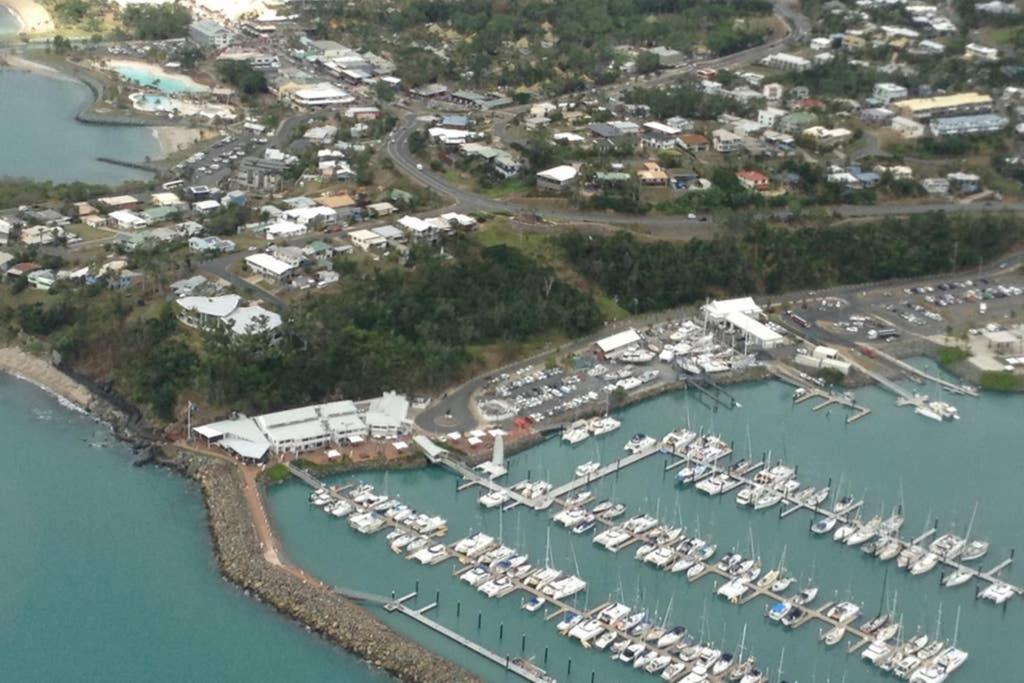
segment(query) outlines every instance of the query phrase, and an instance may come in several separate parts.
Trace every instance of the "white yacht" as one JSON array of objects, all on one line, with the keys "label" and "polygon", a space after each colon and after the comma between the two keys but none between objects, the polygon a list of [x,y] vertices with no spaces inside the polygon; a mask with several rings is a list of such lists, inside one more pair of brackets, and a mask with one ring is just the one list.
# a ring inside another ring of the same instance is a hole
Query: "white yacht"
[{"label": "white yacht", "polygon": [[823,535],[832,531],[835,527],[838,521],[836,517],[824,517],[813,523],[811,527],[812,532],[818,535]]},{"label": "white yacht", "polygon": [[607,434],[618,429],[621,425],[621,422],[614,418],[606,415],[606,416],[595,418],[590,421],[588,425],[589,430],[595,437]]},{"label": "white yacht", "polygon": [[960,558],[961,561],[970,561],[978,559],[986,555],[989,550],[990,545],[989,541],[983,540],[975,540],[967,543],[962,552]]},{"label": "white yacht", "polygon": [[354,507],[351,503],[345,500],[338,500],[332,505],[326,508],[331,515],[337,518],[345,517],[353,511]]},{"label": "white yacht", "polygon": [[947,587],[954,587],[962,585],[968,582],[975,574],[975,572],[967,568],[959,568],[950,574],[945,576],[943,580],[943,585]]},{"label": "white yacht", "polygon": [[1002,604],[1015,595],[1013,588],[1009,585],[1001,581],[997,581],[992,583],[981,591],[978,596],[991,601],[998,605]]},{"label": "white yacht", "polygon": [[953,560],[960,556],[966,547],[966,541],[956,535],[951,533],[947,533],[937,538],[929,544],[929,550],[943,559],[948,560]]},{"label": "white yacht", "polygon": [[546,599],[538,596],[532,596],[527,600],[523,601],[521,604],[522,609],[528,612],[535,612],[541,609],[546,603]]},{"label": "white yacht", "polygon": [[654,446],[657,444],[657,440],[647,435],[638,433],[631,438],[624,447],[624,450],[632,454],[636,454]]},{"label": "white yacht", "polygon": [[578,478],[588,477],[598,472],[602,465],[597,461],[590,460],[580,465],[575,468],[575,476]]},{"label": "white yacht", "polygon": [[478,503],[484,507],[490,509],[500,506],[509,500],[509,495],[506,491],[498,489],[489,492],[478,497]]},{"label": "white yacht", "polygon": [[860,607],[850,602],[840,602],[828,610],[824,615],[841,624],[846,624],[854,620],[860,613]]},{"label": "white yacht", "polygon": [[410,555],[410,559],[415,560],[424,565],[431,565],[436,564],[448,557],[448,551],[446,546],[442,544],[437,544],[420,550]]},{"label": "white yacht", "polygon": [[930,571],[936,567],[940,560],[940,556],[932,552],[927,552],[915,562],[909,566],[910,574],[915,576],[924,574]]}]

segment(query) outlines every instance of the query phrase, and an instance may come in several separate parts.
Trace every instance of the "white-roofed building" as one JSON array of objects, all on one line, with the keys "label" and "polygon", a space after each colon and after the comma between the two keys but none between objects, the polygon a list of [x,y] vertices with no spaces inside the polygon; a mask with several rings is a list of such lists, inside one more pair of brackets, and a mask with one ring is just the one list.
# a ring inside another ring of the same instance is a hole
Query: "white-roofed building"
[{"label": "white-roofed building", "polygon": [[127,230],[135,230],[142,229],[149,226],[149,220],[139,214],[129,210],[115,210],[108,214],[107,219],[110,225],[116,229]]},{"label": "white-roofed building", "polygon": [[279,328],[282,324],[281,316],[275,312],[263,308],[257,305],[236,308],[233,313],[225,317],[224,322],[232,334],[239,336],[268,332]]},{"label": "white-roofed building", "polygon": [[635,329],[631,328],[597,341],[596,344],[597,349],[605,356],[615,353],[640,342],[641,338],[638,332]]},{"label": "white-roofed building", "polygon": [[265,238],[270,241],[294,237],[308,233],[308,228],[306,224],[285,220],[278,220],[267,225],[265,229]]},{"label": "white-roofed building", "polygon": [[295,267],[280,259],[265,253],[258,253],[246,256],[245,261],[250,270],[264,277],[275,280],[281,280],[285,278],[294,271]]},{"label": "white-roofed building", "polygon": [[573,185],[577,176],[578,172],[576,168],[570,165],[561,165],[537,173],[536,175],[538,188],[556,191],[561,191]]},{"label": "white-roofed building", "polygon": [[241,297],[233,294],[213,297],[189,296],[180,298],[175,301],[178,311],[178,317],[181,322],[191,327],[202,329],[208,329],[219,323],[228,316],[236,311],[241,303]]},{"label": "white-roofed building", "polygon": [[409,404],[406,396],[392,392],[385,392],[382,396],[359,404],[344,400],[275,412],[251,418],[243,416],[193,428],[194,432],[211,443],[216,443],[244,458],[269,451],[275,454],[298,453],[325,448],[343,442],[358,443],[368,436],[376,438],[394,438],[411,430],[411,423],[408,416]]},{"label": "white-roofed building", "polygon": [[768,349],[778,346],[783,340],[782,335],[763,323],[758,319],[762,313],[761,307],[750,297],[743,297],[727,300],[718,300],[710,302],[702,307],[705,317],[705,323],[711,322],[728,331],[741,333],[746,343],[754,342],[757,347]]},{"label": "white-roofed building", "polygon": [[355,100],[348,92],[329,83],[320,83],[312,86],[296,90],[291,93],[291,99],[294,104],[303,107],[321,107],[339,104],[346,104]]}]

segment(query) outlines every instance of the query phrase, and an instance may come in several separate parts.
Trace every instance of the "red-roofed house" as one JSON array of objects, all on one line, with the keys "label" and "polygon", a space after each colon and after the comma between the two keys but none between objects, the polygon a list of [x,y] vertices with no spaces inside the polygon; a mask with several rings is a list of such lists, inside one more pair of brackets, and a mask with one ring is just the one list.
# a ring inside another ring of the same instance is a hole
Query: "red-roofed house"
[{"label": "red-roofed house", "polygon": [[17,264],[16,264],[8,269],[6,275],[12,278],[17,278],[41,269],[41,265],[31,262],[22,262]]},{"label": "red-roofed house", "polygon": [[753,170],[745,170],[737,173],[736,175],[742,185],[749,190],[756,191],[764,191],[768,189],[770,185],[770,178],[761,172]]}]

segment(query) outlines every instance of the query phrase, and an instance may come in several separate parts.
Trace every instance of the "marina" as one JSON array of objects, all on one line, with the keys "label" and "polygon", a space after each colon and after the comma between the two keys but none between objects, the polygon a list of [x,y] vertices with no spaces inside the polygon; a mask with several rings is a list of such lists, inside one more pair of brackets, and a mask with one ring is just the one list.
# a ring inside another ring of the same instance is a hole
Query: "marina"
[{"label": "marina", "polygon": [[[890,680],[887,673],[861,662],[873,643],[844,628],[841,646],[828,647],[817,642],[832,630],[826,622],[797,615],[794,629],[766,615],[779,600],[760,593],[740,608],[716,593],[731,580],[713,571],[692,582],[634,557],[643,542],[639,540],[612,554],[588,539],[610,527],[596,519],[594,531],[579,536],[551,519],[565,509],[565,500],[588,490],[594,493],[587,510],[609,500],[625,502],[626,513],[608,520],[621,524],[642,513],[722,545],[718,555],[731,553],[733,543],[748,560],[760,557],[765,572],[784,564],[795,581],[783,598],[811,585],[821,589],[812,607],[822,612],[846,601],[858,605],[864,615],[851,624],[855,630],[875,612],[895,613],[908,633],[935,633],[936,607],[943,602],[947,616],[939,640],[953,643],[953,610],[964,609],[956,647],[971,654],[953,680],[973,680],[978,671],[1000,671],[995,644],[1006,642],[1002,635],[979,640],[999,614],[967,588],[958,592],[940,584],[940,571],[925,579],[863,557],[849,548],[841,550],[808,532],[805,524],[784,523],[778,512],[789,508],[780,502],[773,514],[757,515],[733,502],[742,485],[727,495],[695,496],[676,485],[675,475],[687,466],[681,459],[655,454],[554,500],[544,513],[522,504],[508,509],[483,507],[476,499],[492,490],[476,485],[457,493],[457,479],[440,467],[414,473],[359,475],[384,491],[397,491],[403,500],[446,516],[453,540],[483,532],[538,559],[545,556],[545,535],[550,535],[554,566],[569,570],[577,564],[588,589],[565,602],[574,613],[585,614],[603,603],[634,605],[656,616],[655,623],[682,624],[736,653],[744,626],[770,680],[824,680]],[[683,392],[635,406],[615,415],[624,425],[618,432],[571,447],[556,438],[505,461],[508,484],[526,480],[568,483],[581,463],[614,459],[634,433],[662,435],[681,422],[704,425],[710,433],[742,435],[749,419],[751,443],[778,453],[809,482],[838,478],[837,494],[860,493],[861,510],[878,510],[885,499],[902,501],[900,474],[884,481],[865,476],[875,450],[864,441],[873,431],[843,429],[843,421],[794,407],[786,385],[770,382],[729,388],[744,408],[723,412],[706,411]],[[570,645],[554,626],[566,615],[547,602],[533,613],[519,606],[534,594],[518,589],[505,599],[492,599],[445,571],[400,558],[372,561],[382,569],[371,574],[344,563],[335,575],[317,556],[342,558],[316,529],[332,522],[319,510],[311,520],[284,522],[283,531],[291,556],[297,553],[340,584],[377,592],[419,581],[423,597],[441,591],[440,606],[429,611],[430,618],[497,653],[530,657],[557,680],[588,680],[592,670],[598,681],[650,681],[650,675],[610,660],[607,651]],[[936,533],[920,542],[927,544],[946,533],[954,519],[965,525],[971,516],[973,488],[967,487],[962,504],[930,509],[913,480],[904,478],[906,529],[932,529],[936,515],[946,519]],[[879,390],[858,390],[858,401],[873,406],[872,421],[910,423],[902,434],[914,442],[926,441],[922,433],[960,434],[898,410]],[[1014,546],[982,503],[975,529],[992,542],[992,553]],[[365,546],[361,534],[344,533],[344,548],[375,558],[377,546],[387,558],[395,557],[380,538]],[[826,431],[835,442],[822,463],[800,455],[815,453],[803,437],[821,438]],[[288,486],[273,494],[274,516],[295,517],[280,505],[291,498]],[[738,452],[716,463],[726,469],[748,451],[746,446],[727,444]],[[771,662],[784,648],[787,662],[781,677]],[[753,478],[765,466],[759,457],[743,476]],[[1016,565],[1011,563],[997,574],[1010,582]],[[888,439],[888,452],[902,453],[900,439]],[[1016,625],[1018,617],[1011,598],[1006,618]],[[769,424],[784,441],[764,439]],[[932,476],[926,486],[941,490],[940,480]],[[396,629],[411,620],[396,614]],[[785,544],[788,548],[785,563],[777,556]],[[974,412],[964,413],[967,424],[978,418]],[[501,673],[484,674],[488,680],[501,680]],[[683,487],[695,488],[711,476]],[[852,647],[856,657],[840,657]],[[381,573],[394,578],[381,583]]]}]

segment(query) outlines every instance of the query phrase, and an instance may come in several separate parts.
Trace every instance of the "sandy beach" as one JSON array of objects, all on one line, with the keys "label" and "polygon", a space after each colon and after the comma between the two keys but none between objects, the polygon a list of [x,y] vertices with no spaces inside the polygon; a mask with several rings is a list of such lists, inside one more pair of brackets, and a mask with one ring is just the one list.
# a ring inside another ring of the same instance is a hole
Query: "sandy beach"
[{"label": "sandy beach", "polygon": [[177,126],[160,126],[152,129],[160,148],[160,157],[164,158],[176,152],[189,148],[201,139],[201,132],[196,129]]},{"label": "sandy beach", "polygon": [[142,61],[134,60],[113,59],[94,63],[94,68],[103,69],[117,73],[117,68],[129,68],[146,74],[157,80],[170,78],[175,80],[189,83],[197,91],[204,91],[209,89],[185,74],[169,72],[157,65]]},{"label": "sandy beach", "polygon": [[55,25],[49,12],[40,4],[32,0],[0,0],[0,4],[10,8],[17,16],[22,26],[21,32],[30,34],[45,33],[51,33],[55,31]]}]

